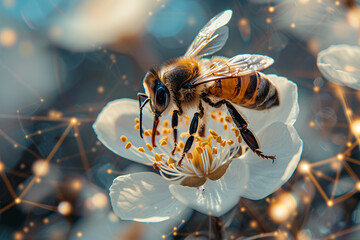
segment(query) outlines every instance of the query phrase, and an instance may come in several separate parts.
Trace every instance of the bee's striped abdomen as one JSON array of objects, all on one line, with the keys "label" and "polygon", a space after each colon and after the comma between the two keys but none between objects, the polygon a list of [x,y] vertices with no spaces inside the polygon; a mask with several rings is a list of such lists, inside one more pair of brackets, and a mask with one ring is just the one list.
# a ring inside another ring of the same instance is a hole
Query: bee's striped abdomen
[{"label": "bee's striped abdomen", "polygon": [[259,110],[266,109],[279,105],[279,98],[277,90],[275,87],[265,75],[258,73],[252,75],[235,78],[218,80],[209,90],[211,94],[221,98],[227,99],[233,103],[247,108]]}]

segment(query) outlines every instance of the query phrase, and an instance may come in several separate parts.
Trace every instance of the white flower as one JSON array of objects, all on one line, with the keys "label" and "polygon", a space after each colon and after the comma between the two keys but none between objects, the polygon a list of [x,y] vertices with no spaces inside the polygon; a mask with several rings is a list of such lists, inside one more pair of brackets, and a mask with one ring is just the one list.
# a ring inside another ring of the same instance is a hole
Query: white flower
[{"label": "white flower", "polygon": [[[203,213],[215,216],[221,216],[237,204],[241,196],[251,199],[261,199],[275,191],[290,178],[299,161],[302,150],[302,142],[293,126],[298,114],[298,98],[296,85],[285,78],[274,75],[268,75],[279,91],[280,97],[280,106],[270,110],[258,111],[238,107],[249,123],[249,128],[255,132],[262,146],[261,150],[268,155],[276,155],[276,160],[274,164],[269,160],[260,159],[253,151],[248,151],[238,158],[231,159],[240,146],[237,136],[237,131],[224,115],[225,111],[221,112],[212,112],[208,122],[206,139],[197,138],[196,146],[191,150],[191,156],[186,156],[181,167],[177,167],[176,160],[180,158],[181,150],[172,158],[168,158],[173,145],[172,134],[168,127],[168,117],[162,116],[162,123],[159,129],[161,136],[156,136],[159,143],[157,148],[151,148],[149,132],[141,139],[138,131],[134,126],[134,121],[138,116],[139,112],[137,100],[123,99],[114,101],[105,106],[93,126],[98,138],[104,145],[117,154],[125,158],[141,163],[160,168],[160,174],[149,172],[124,175],[115,179],[110,189],[111,202],[115,213],[122,219],[144,222],[154,222],[166,220],[180,214],[187,206]],[[184,117],[178,128],[181,136],[179,140],[185,142],[189,119]],[[144,113],[144,129],[151,129],[153,118],[148,108]],[[215,131],[222,139],[215,140],[216,136],[209,133],[210,129]]]},{"label": "white flower", "polygon": [[345,85],[352,88],[360,90],[360,46],[340,45],[334,45],[324,50],[319,53],[317,59],[317,65],[323,75],[329,80],[335,83]]}]

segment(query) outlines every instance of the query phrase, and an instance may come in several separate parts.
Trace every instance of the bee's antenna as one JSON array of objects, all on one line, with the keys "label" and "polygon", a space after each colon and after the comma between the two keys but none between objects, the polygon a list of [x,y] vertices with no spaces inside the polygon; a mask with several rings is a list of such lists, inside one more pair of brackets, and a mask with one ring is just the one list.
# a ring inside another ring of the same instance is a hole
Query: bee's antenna
[{"label": "bee's antenna", "polygon": [[[142,110],[146,104],[150,101],[150,97],[149,99],[148,96],[142,93],[138,93],[139,108],[140,112],[139,113],[140,127],[139,132],[140,130],[140,137],[143,138],[143,134],[142,119]],[[141,98],[145,98],[146,97],[145,101],[142,104],[141,102]]]}]

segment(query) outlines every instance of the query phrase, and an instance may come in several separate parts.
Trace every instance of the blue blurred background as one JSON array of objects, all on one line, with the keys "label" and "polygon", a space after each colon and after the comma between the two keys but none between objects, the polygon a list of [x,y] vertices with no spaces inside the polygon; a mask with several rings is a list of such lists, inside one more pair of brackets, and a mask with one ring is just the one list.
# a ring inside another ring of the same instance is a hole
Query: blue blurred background
[{"label": "blue blurred background", "polygon": [[[136,92],[143,91],[142,78],[151,66],[184,54],[197,33],[208,20],[223,10],[233,9],[233,16],[229,24],[229,39],[224,47],[217,55],[229,57],[243,53],[258,53],[275,58],[275,64],[264,72],[282,75],[297,83],[299,91],[300,114],[295,126],[304,142],[303,163],[314,164],[313,175],[309,176],[300,168],[286,185],[265,200],[257,201],[241,200],[236,208],[223,217],[224,239],[303,239],[360,239],[359,170],[359,148],[346,116],[350,112],[354,119],[360,119],[359,108],[360,92],[343,86],[346,103],[337,95],[337,88],[322,77],[316,66],[317,53],[333,44],[344,43],[359,46],[360,16],[357,6],[359,2],[348,0],[231,0],[221,1],[179,0],[0,0],[0,239],[186,239],[210,239],[212,234],[209,228],[209,217],[198,213],[188,212],[176,219],[160,224],[145,224],[122,221],[112,213],[108,197],[108,189],[114,178],[121,174],[137,171],[144,167],[118,157],[98,142],[91,126],[98,113],[107,102],[120,98],[136,98]],[[345,166],[331,160],[344,152],[353,160]],[[295,202],[290,214],[282,199],[290,193]],[[78,124],[72,128],[68,127],[75,118]]]}]

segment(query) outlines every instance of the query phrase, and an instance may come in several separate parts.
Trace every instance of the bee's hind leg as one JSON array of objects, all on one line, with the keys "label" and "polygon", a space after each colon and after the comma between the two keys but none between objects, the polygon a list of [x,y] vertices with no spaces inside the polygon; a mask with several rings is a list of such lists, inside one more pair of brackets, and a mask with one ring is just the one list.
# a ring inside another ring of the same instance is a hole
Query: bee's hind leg
[{"label": "bee's hind leg", "polygon": [[248,128],[248,124],[246,121],[236,109],[229,101],[223,100],[220,101],[216,103],[213,103],[210,99],[205,96],[203,96],[203,100],[213,107],[218,108],[224,104],[225,104],[235,124],[238,128],[242,137],[250,149],[260,157],[266,159],[271,159],[273,163],[276,158],[275,156],[269,156],[264,154],[260,149],[260,147],[257,138],[256,138],[254,133],[249,129]]}]

